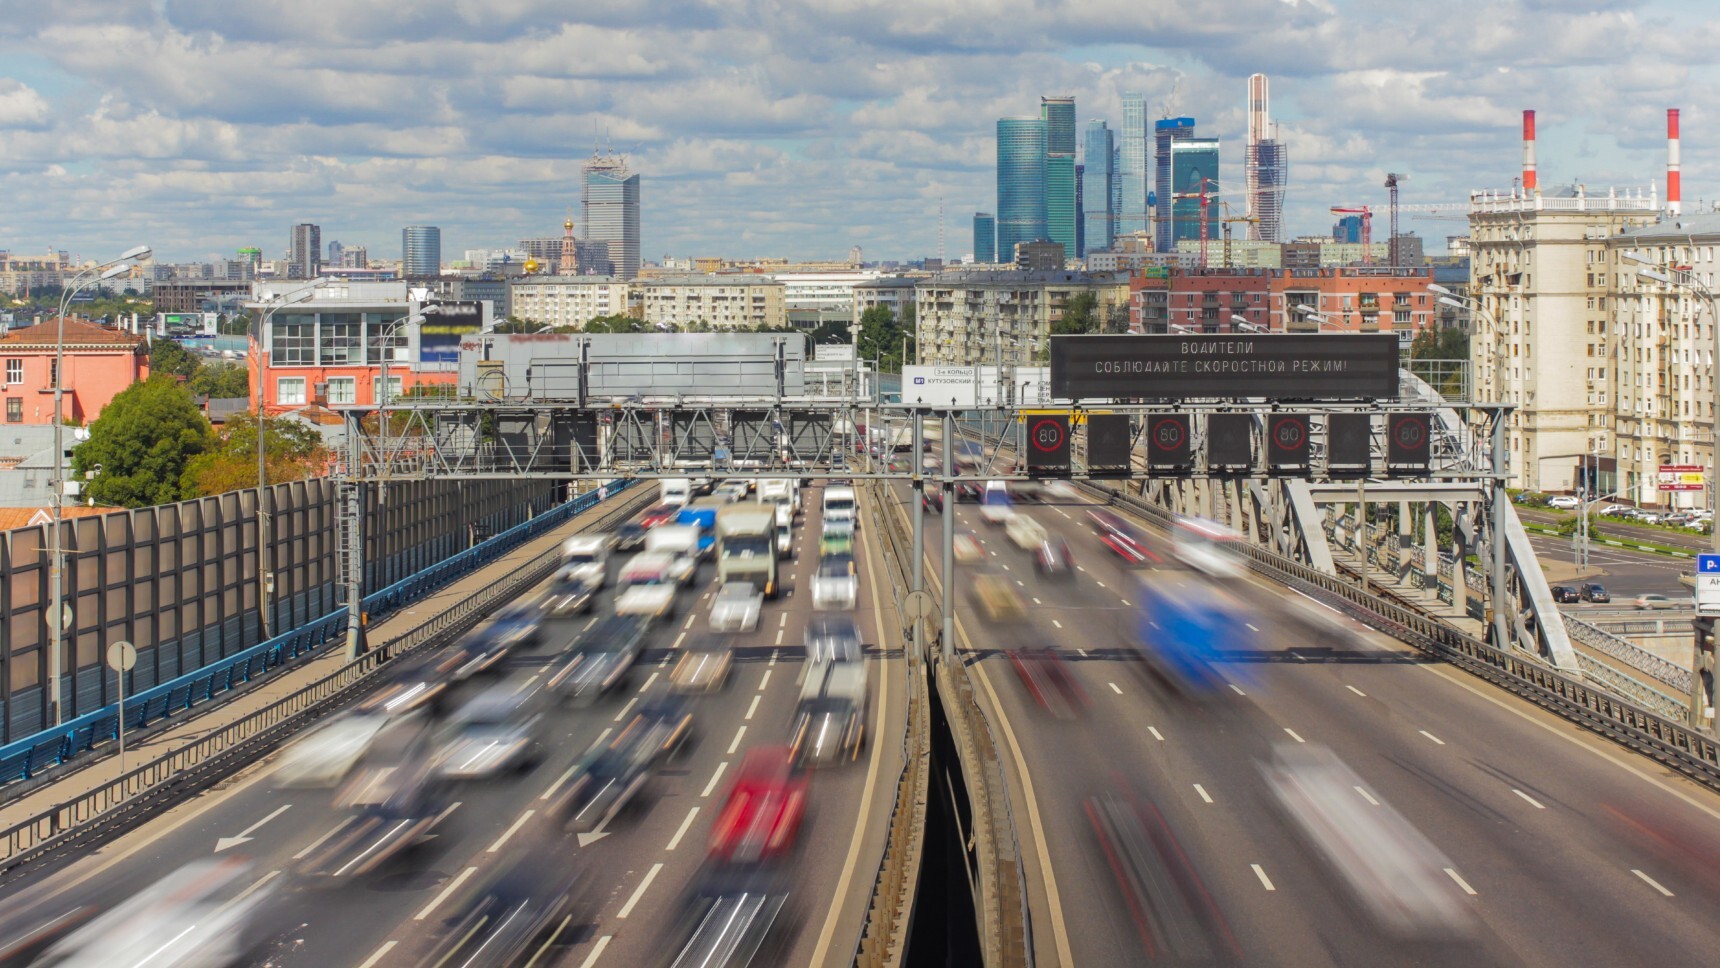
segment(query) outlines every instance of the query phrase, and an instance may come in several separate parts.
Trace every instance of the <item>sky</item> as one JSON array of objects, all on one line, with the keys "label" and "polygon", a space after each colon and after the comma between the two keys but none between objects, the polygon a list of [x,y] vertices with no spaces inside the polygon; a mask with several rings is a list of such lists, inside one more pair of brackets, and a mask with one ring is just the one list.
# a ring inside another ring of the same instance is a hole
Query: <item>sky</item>
[{"label": "sky", "polygon": [[[995,210],[995,119],[1037,113],[1040,95],[1074,95],[1080,117],[1120,125],[1122,92],[1143,92],[1153,116],[1195,116],[1199,135],[1222,138],[1221,180],[1240,189],[1246,76],[1264,71],[1290,164],[1285,220],[1290,234],[1328,233],[1333,205],[1386,205],[1385,172],[1404,172],[1403,203],[1463,205],[1472,189],[1509,189],[1521,166],[1521,110],[1538,110],[1540,183],[1663,190],[1665,108],[1682,108],[1685,211],[1720,196],[1715,111],[1695,96],[1719,82],[1720,7],[1698,0],[1353,0],[832,0],[803,4],[787,0],[242,0],[0,0],[0,249],[105,258],[143,242],[169,263],[229,257],[242,245],[283,257],[294,222],[320,223],[323,237],[398,259],[403,225],[440,225],[445,260],[526,237],[558,236],[568,213],[579,223],[580,167],[599,147],[625,154],[641,178],[643,256],[841,259],[857,244],[868,261],[938,256],[957,259],[972,251],[972,213]],[[1439,248],[1460,222],[1406,217],[1404,224]]]}]

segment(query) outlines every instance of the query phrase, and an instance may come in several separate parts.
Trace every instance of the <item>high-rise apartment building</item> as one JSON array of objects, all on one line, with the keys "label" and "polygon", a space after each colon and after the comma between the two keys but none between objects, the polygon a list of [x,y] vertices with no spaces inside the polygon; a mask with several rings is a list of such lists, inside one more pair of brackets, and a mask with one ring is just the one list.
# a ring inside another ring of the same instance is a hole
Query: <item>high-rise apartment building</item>
[{"label": "high-rise apartment building", "polygon": [[627,280],[637,278],[640,266],[640,175],[629,171],[625,157],[605,154],[595,156],[584,166],[584,189],[583,196],[585,233],[588,241],[604,245],[608,251],[608,273]]},{"label": "high-rise apartment building", "polygon": [[441,243],[439,226],[407,226],[402,231],[402,274],[407,278],[436,276],[440,274],[441,264]]},{"label": "high-rise apartment building", "polygon": [[330,265],[337,266],[343,265],[343,257],[344,247],[342,243],[337,240],[332,240],[327,243],[327,252],[326,263]]},{"label": "high-rise apartment building", "polygon": [[1089,251],[1108,250],[1111,245],[1114,211],[1112,207],[1116,176],[1112,167],[1115,150],[1113,134],[1105,121],[1096,119],[1087,121],[1083,134],[1083,167],[1082,202],[1084,222],[1082,257]]},{"label": "high-rise apartment building", "polygon": [[1362,240],[1362,215],[1347,215],[1340,218],[1334,225],[1332,231],[1332,239],[1337,242],[1359,244]]},{"label": "high-rise apartment building", "polygon": [[987,212],[976,212],[973,218],[973,242],[975,262],[981,264],[993,264],[997,262],[997,229],[995,215]]},{"label": "high-rise apartment building", "polygon": [[1047,239],[1046,181],[1046,124],[1041,118],[1004,118],[997,121],[997,258],[1006,262],[1014,260],[1014,246],[1018,243]]},{"label": "high-rise apartment building", "polygon": [[1076,108],[1073,96],[1041,97],[1041,118],[1045,125],[1046,147],[1045,173],[1047,238],[1064,246],[1065,252],[1073,257],[1077,252],[1077,210],[1079,206],[1076,183]]},{"label": "high-rise apartment building", "polygon": [[322,249],[319,225],[308,223],[301,223],[294,226],[291,232],[288,273],[289,278],[302,279],[314,279],[320,274]]},{"label": "high-rise apartment building", "polygon": [[1249,239],[1273,242],[1281,241],[1283,196],[1287,182],[1287,157],[1269,113],[1269,87],[1266,75],[1256,73],[1248,79],[1248,119],[1245,161],[1246,215],[1253,220],[1249,224]]},{"label": "high-rise apartment building", "polygon": [[[1570,188],[1544,193],[1475,193],[1470,203],[1471,293],[1479,304],[1470,344],[1476,400],[1514,404],[1507,435],[1511,486],[1554,491],[1572,491],[1578,476],[1579,457],[1597,448],[1597,437],[1609,432],[1614,408],[1606,387],[1617,371],[1612,359],[1625,354],[1608,332],[1609,274],[1626,271],[1610,264],[1609,239],[1658,219],[1660,206],[1648,195],[1596,195]],[[1633,357],[1631,383],[1619,383],[1617,394],[1631,397],[1633,417],[1639,404],[1661,407],[1659,393],[1633,382],[1645,378]],[[1663,330],[1685,325],[1662,316],[1660,305],[1645,297],[1628,323]],[[1648,353],[1640,367],[1651,369],[1667,358]],[[1644,352],[1643,340],[1633,336],[1632,353]],[[1694,369],[1681,361],[1680,378]],[[1672,374],[1656,371],[1648,375],[1658,380]],[[1645,420],[1641,425],[1660,433],[1659,427]]]},{"label": "high-rise apartment building", "polygon": [[1118,156],[1115,176],[1117,204],[1113,213],[1113,236],[1149,231],[1148,213],[1149,155],[1147,129],[1147,112],[1144,96],[1138,92],[1125,92],[1123,96],[1123,118],[1118,147]]},{"label": "high-rise apartment building", "polygon": [[1152,228],[1156,250],[1163,252],[1174,251],[1175,235],[1172,228],[1177,224],[1173,219],[1173,193],[1181,190],[1173,187],[1172,169],[1172,144],[1194,138],[1195,119],[1187,117],[1161,119],[1154,124],[1155,155],[1153,184],[1158,218]]},{"label": "high-rise apartment building", "polygon": [[1169,206],[1163,193],[1159,198],[1159,211],[1172,214],[1168,222],[1162,218],[1159,224],[1170,228],[1170,249],[1181,240],[1199,240],[1202,236],[1202,208],[1200,195],[1204,192],[1210,199],[1205,207],[1206,237],[1215,243],[1221,239],[1220,207],[1216,198],[1218,192],[1219,140],[1187,138],[1169,143],[1170,162],[1169,179],[1172,191]]}]

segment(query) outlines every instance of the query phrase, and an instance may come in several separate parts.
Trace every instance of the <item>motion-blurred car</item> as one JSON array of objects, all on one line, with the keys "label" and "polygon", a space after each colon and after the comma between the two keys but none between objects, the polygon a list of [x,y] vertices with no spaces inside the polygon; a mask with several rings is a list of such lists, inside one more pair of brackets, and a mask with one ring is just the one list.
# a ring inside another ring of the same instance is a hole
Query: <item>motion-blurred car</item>
[{"label": "motion-blurred car", "polygon": [[584,580],[571,574],[558,573],[543,601],[544,610],[549,616],[559,618],[589,612],[595,602],[595,589]]},{"label": "motion-blurred car", "polygon": [[924,510],[930,513],[942,513],[944,506],[944,499],[941,490],[935,487],[928,487],[922,492],[921,499]]},{"label": "motion-blurred car", "polygon": [[678,651],[678,658],[670,670],[668,681],[671,688],[678,692],[707,692],[721,689],[725,683],[732,664],[732,649],[727,641],[715,636],[700,636]]},{"label": "motion-blurred car", "polygon": [[1121,558],[1126,565],[1133,566],[1144,564],[1155,557],[1144,547],[1144,540],[1139,531],[1115,513],[1104,510],[1090,510],[1088,514],[1102,543]]},{"label": "motion-blurred car", "polygon": [[351,775],[334,796],[334,808],[349,811],[349,821],[338,828],[335,835],[315,846],[300,859],[300,871],[305,877],[339,879],[362,876],[427,838],[444,813],[443,788],[436,775],[427,727],[393,729],[380,733]]},{"label": "motion-blurred car", "polygon": [[748,496],[749,488],[745,481],[728,481],[718,486],[713,492],[713,496],[721,498],[731,503],[742,501]]},{"label": "motion-blurred car", "polygon": [[1122,792],[1110,792],[1086,799],[1085,810],[1144,947],[1181,963],[1231,963],[1243,956],[1232,931],[1174,830],[1153,803]]},{"label": "motion-blurred car", "polygon": [[594,588],[600,589],[607,583],[609,554],[615,542],[614,536],[606,534],[579,534],[568,538],[563,544],[563,563],[559,574],[563,576],[581,579]]},{"label": "motion-blurred car", "polygon": [[638,520],[641,525],[648,529],[673,521],[680,510],[682,504],[661,503],[647,509]]},{"label": "motion-blurred car", "polygon": [[1015,514],[1006,523],[1006,533],[1009,538],[1020,550],[1032,550],[1045,541],[1048,536],[1045,527],[1026,514]]},{"label": "motion-blurred car", "polygon": [[474,697],[454,713],[437,752],[435,761],[439,775],[450,780],[478,779],[493,776],[509,769],[526,769],[541,756],[540,742],[544,721],[541,699],[538,689],[503,682]]},{"label": "motion-blurred car", "polygon": [[1674,608],[1688,604],[1688,599],[1676,600],[1662,594],[1654,593],[1648,593],[1637,596],[1634,602],[1636,609],[1651,609]]},{"label": "motion-blurred car", "polygon": [[561,665],[548,681],[548,688],[555,694],[574,700],[589,700],[617,687],[625,678],[642,649],[649,620],[638,616],[613,615],[602,618],[574,642]]},{"label": "motion-blurred car", "polygon": [[376,736],[391,720],[385,715],[353,713],[339,716],[294,741],[284,751],[274,775],[274,783],[280,787],[332,787],[338,785],[362,757]]},{"label": "motion-blurred car", "polygon": [[778,928],[786,920],[790,896],[787,877],[780,871],[747,869],[733,870],[719,864],[695,883],[678,935],[683,939],[668,968],[742,968],[756,964],[782,964],[783,937],[791,932]]},{"label": "motion-blurred car", "polygon": [[984,488],[977,482],[957,482],[955,489],[957,503],[978,503],[983,500]]},{"label": "motion-blurred car", "polygon": [[847,614],[813,614],[808,623],[806,637],[806,660],[809,665],[824,662],[860,662],[864,660],[862,640],[858,626],[852,617]]},{"label": "motion-blurred car", "polygon": [[710,833],[709,854],[714,861],[733,864],[754,864],[782,858],[793,849],[806,808],[807,780],[794,772],[792,749],[783,747],[756,747],[748,751],[730,785]]},{"label": "motion-blurred car", "polygon": [[975,575],[972,585],[974,600],[985,617],[992,621],[1016,621],[1026,618],[1025,603],[1014,585],[1006,577],[990,574]]},{"label": "motion-blurred car", "polygon": [[984,550],[977,536],[971,532],[963,531],[953,535],[953,550],[956,563],[971,564],[982,560],[984,556]]},{"label": "motion-blurred car", "polygon": [[57,941],[33,965],[73,968],[128,965],[171,966],[175,968],[198,968],[239,964],[262,939],[251,925],[258,909],[269,903],[275,883],[253,884],[253,865],[240,857],[196,859]]},{"label": "motion-blurred car", "polygon": [[385,666],[385,680],[373,694],[363,700],[355,709],[362,714],[400,715],[437,701],[451,683],[451,673],[458,665],[459,653],[452,648],[440,652],[395,658]]},{"label": "motion-blurred car", "polygon": [[718,632],[751,632],[757,627],[763,605],[763,594],[751,581],[729,581],[721,585],[713,598],[709,615],[709,628]]},{"label": "motion-blurred car", "polygon": [[568,830],[590,832],[621,812],[649,782],[651,766],[683,744],[691,729],[691,714],[686,704],[664,701],[643,706],[619,733],[593,746],[575,766],[572,778],[550,808]]},{"label": "motion-blurred car", "polygon": [[1078,681],[1070,672],[1060,651],[1048,648],[1011,650],[1009,658],[1021,682],[1038,705],[1056,718],[1071,719],[1078,715],[1086,703],[1086,695]]},{"label": "motion-blurred car", "polygon": [[1611,599],[1608,591],[1603,584],[1596,583],[1585,583],[1581,589],[1582,600],[1593,603],[1609,603]]},{"label": "motion-blurred car", "polygon": [[852,518],[848,519],[829,519],[824,522],[819,545],[819,553],[821,557],[836,555],[852,555],[855,535]]},{"label": "motion-blurred car", "polygon": [[1580,498],[1567,495],[1558,495],[1548,498],[1546,505],[1550,508],[1565,510],[1573,510],[1579,507],[1582,503]]},{"label": "motion-blurred car", "polygon": [[448,928],[421,966],[444,968],[533,964],[550,947],[567,941],[577,903],[578,869],[555,852],[520,847],[505,860],[494,877],[481,888],[465,895],[446,922]]},{"label": "motion-blurred car", "polygon": [[1067,542],[1061,538],[1049,537],[1033,549],[1035,570],[1041,575],[1048,577],[1067,577],[1073,574],[1073,559]]},{"label": "motion-blurred car", "polygon": [[1580,592],[1574,587],[1563,585],[1554,585],[1549,589],[1555,603],[1575,603],[1581,600]]},{"label": "motion-blurred car", "polygon": [[643,547],[645,536],[648,530],[645,525],[639,522],[625,522],[618,527],[616,534],[616,551],[635,551]]},{"label": "motion-blurred car", "polygon": [[852,556],[846,554],[832,554],[821,558],[814,573],[812,583],[812,601],[814,609],[828,609],[845,610],[855,608],[857,600],[858,581]]},{"label": "motion-blurred car", "polygon": [[845,757],[852,759],[858,757],[864,740],[867,693],[867,672],[863,662],[822,662],[812,667],[803,683],[800,697],[790,730],[792,758],[796,765],[824,765]]}]

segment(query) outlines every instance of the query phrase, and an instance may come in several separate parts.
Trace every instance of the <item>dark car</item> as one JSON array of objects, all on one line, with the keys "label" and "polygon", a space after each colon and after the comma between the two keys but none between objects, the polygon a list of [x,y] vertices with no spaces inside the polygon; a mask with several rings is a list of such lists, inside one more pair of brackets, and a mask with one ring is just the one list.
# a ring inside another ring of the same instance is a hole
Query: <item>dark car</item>
[{"label": "dark car", "polygon": [[628,551],[635,550],[643,546],[646,533],[648,529],[642,524],[637,522],[627,522],[620,525],[616,534],[616,551]]},{"label": "dark car", "polygon": [[1588,602],[1599,603],[1610,603],[1610,595],[1605,586],[1598,583],[1586,583],[1581,588],[1581,599]]},{"label": "dark car", "polygon": [[1034,564],[1038,573],[1045,576],[1070,576],[1073,565],[1072,556],[1066,541],[1058,537],[1049,537],[1037,545],[1034,551]]},{"label": "dark car", "polygon": [[980,503],[983,498],[983,487],[980,483],[962,481],[956,484],[955,492],[957,502]]},{"label": "dark car", "polygon": [[1555,602],[1559,604],[1581,602],[1581,596],[1576,588],[1563,585],[1554,585],[1551,590]]},{"label": "dark car", "polygon": [[939,513],[943,512],[944,501],[942,491],[928,488],[922,494],[922,501],[924,509],[931,513]]}]

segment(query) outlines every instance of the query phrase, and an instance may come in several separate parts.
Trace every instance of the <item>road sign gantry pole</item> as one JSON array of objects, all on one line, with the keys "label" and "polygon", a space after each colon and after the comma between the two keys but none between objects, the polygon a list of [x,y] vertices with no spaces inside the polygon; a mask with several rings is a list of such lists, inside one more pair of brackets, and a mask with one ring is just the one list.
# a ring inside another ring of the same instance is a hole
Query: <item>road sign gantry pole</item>
[{"label": "road sign gantry pole", "polygon": [[953,451],[955,444],[955,424],[953,411],[944,411],[942,419],[942,479],[941,484],[944,503],[942,517],[942,580],[943,602],[941,649],[943,660],[950,663],[954,659],[955,592],[954,587],[953,548],[956,498],[953,477],[954,472]]}]

